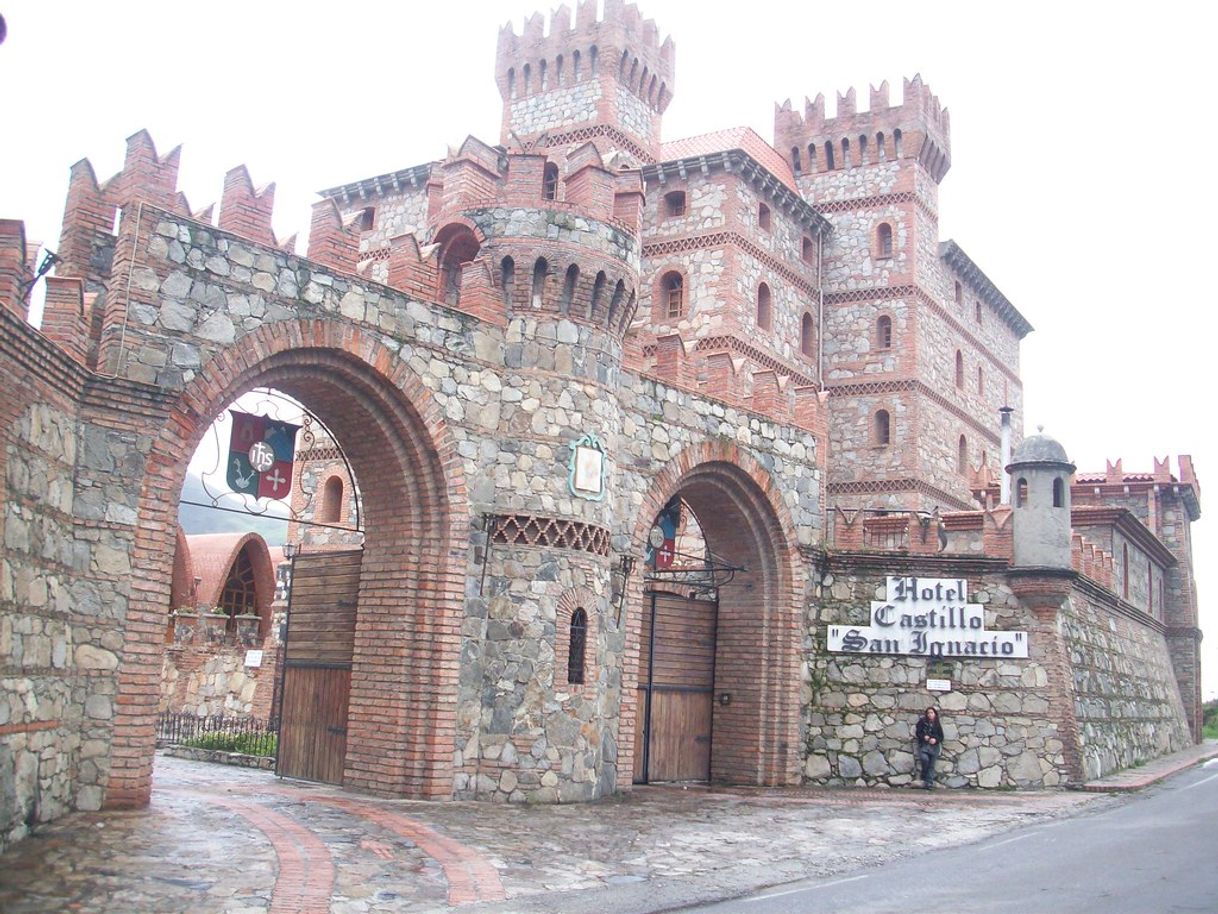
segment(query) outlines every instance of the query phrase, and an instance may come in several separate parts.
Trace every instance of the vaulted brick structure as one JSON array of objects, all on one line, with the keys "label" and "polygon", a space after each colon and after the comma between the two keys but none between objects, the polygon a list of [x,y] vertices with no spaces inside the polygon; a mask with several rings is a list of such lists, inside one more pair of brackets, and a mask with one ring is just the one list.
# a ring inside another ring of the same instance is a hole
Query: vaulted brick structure
[{"label": "vaulted brick structure", "polygon": [[[859,113],[852,89],[826,118],[823,100],[776,109],[774,144],[743,128],[664,142],[661,117],[675,95],[675,46],[631,5],[586,2],[500,34],[495,76],[504,104],[498,145],[471,137],[440,160],[328,189],[315,207],[304,257],[270,230],[273,185],[257,191],[244,167],[225,177],[219,210],[193,211],[176,189],[177,150],[160,156],[145,132],[130,137],[124,170],[100,184],[87,160],[71,167],[64,226],[40,330],[26,320],[32,261],[20,222],[0,222],[0,484],[4,551],[0,590],[0,842],[65,811],[147,803],[167,619],[174,602],[176,515],[188,459],[215,418],[243,392],[269,386],[300,402],[329,432],[298,455],[295,497],[310,493],[305,517],[334,527],[297,529],[296,619],[323,620],[287,643],[285,701],[324,685],[333,721],[293,719],[292,745],[330,754],[314,777],[398,796],[554,802],[597,799],[640,782],[675,778],[756,785],[909,783],[914,712],[939,695],[949,730],[943,772],[955,786],[1043,786],[1076,782],[1182,746],[1199,735],[1199,634],[1188,525],[1199,517],[1199,487],[1188,457],[1145,474],[1074,474],[1023,439],[1018,344],[1032,327],[956,243],[938,238],[938,186],[950,167],[950,118],[918,76],[895,106],[883,85]],[[948,582],[962,634],[934,648],[912,613],[913,648],[875,629],[913,580]],[[349,586],[324,637],[325,604],[305,601],[307,575]],[[1001,407],[1014,425],[1005,451]]]}]

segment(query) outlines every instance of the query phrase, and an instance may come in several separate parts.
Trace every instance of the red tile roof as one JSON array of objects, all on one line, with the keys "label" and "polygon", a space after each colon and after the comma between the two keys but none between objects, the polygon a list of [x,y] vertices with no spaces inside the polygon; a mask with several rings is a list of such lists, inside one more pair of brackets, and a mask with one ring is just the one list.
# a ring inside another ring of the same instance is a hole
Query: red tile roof
[{"label": "red tile roof", "polygon": [[798,192],[793,171],[784,157],[752,129],[747,127],[736,127],[661,144],[660,161],[672,161],[732,150],[741,150],[755,160],[793,191]]}]

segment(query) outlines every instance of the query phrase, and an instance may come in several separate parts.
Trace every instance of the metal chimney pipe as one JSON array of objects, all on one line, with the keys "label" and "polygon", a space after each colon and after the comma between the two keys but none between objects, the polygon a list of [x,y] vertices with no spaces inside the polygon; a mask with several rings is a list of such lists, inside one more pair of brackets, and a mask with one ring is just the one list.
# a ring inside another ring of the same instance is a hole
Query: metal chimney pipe
[{"label": "metal chimney pipe", "polygon": [[1011,415],[1014,409],[1008,406],[1004,406],[999,409],[1001,420],[1001,442],[1000,505],[1010,505],[1010,476],[1007,470],[1012,458],[1011,433]]}]

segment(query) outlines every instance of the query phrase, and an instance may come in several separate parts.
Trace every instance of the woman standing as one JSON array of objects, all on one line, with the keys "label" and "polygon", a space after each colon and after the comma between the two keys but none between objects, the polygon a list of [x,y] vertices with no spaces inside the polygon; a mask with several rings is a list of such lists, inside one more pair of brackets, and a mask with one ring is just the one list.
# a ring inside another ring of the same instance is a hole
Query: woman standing
[{"label": "woman standing", "polygon": [[915,734],[918,745],[918,756],[923,784],[926,789],[934,789],[934,770],[941,751],[943,732],[937,711],[934,707],[928,707],[917,722]]}]

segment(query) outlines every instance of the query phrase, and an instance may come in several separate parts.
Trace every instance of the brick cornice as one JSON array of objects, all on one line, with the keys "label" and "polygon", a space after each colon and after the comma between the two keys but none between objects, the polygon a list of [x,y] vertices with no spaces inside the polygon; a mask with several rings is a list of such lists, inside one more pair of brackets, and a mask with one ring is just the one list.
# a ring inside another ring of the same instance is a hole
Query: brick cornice
[{"label": "brick cornice", "polygon": [[830,383],[825,386],[831,397],[867,396],[878,394],[911,392],[924,397],[959,418],[992,444],[996,446],[1000,444],[1000,436],[996,433],[980,424],[975,417],[920,380],[907,378],[875,381]]},{"label": "brick cornice", "polygon": [[814,205],[821,213],[836,213],[904,204],[912,202],[916,205],[930,218],[937,221],[937,212],[921,195],[911,190],[842,200],[819,201]]},{"label": "brick cornice", "polygon": [[[746,357],[784,377],[789,377],[803,386],[816,386],[816,381],[814,376],[802,372],[797,368],[766,351],[732,335],[697,338],[694,347],[694,352],[720,352],[726,350]],[[653,356],[658,347],[654,341],[643,345],[642,350],[644,356]]]},{"label": "brick cornice", "polygon": [[682,253],[714,247],[732,246],[749,254],[777,275],[813,299],[817,298],[818,290],[813,282],[802,276],[787,264],[754,243],[739,233],[731,231],[721,231],[664,240],[643,244],[642,257],[659,257],[674,253]]},{"label": "brick cornice", "polygon": [[891,479],[877,479],[837,482],[829,482],[826,487],[827,495],[889,494],[913,492],[937,499],[946,505],[954,506],[960,510],[975,510],[976,506],[922,480],[910,477]]}]

